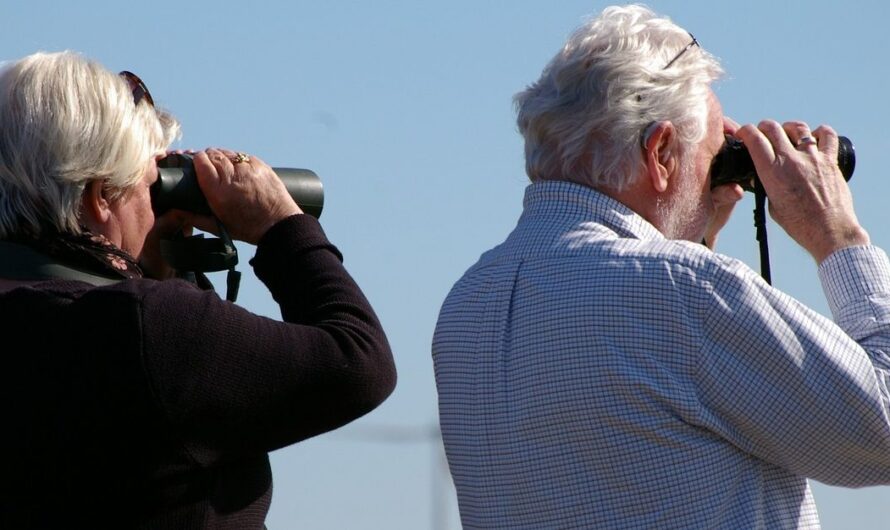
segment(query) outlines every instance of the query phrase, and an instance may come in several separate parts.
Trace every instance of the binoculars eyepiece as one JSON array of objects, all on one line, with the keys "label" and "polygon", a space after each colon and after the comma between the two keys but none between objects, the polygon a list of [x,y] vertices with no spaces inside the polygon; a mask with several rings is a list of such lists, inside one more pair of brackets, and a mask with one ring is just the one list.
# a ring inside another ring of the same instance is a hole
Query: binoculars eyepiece
[{"label": "binoculars eyepiece", "polygon": [[[726,143],[714,160],[711,167],[711,188],[730,183],[738,183],[744,190],[753,192],[755,188],[755,183],[758,178],[753,161],[747,149],[741,141],[726,134]],[[839,136],[838,165],[845,179],[849,181],[853,174],[855,167],[855,150],[850,138]]]},{"label": "binoculars eyepiece", "polygon": [[[152,206],[156,216],[171,209],[177,209],[205,215],[213,215],[197,182],[192,156],[187,154],[172,154],[158,161],[158,179],[150,189]],[[290,195],[305,213],[317,218],[321,215],[324,199],[322,182],[315,173],[307,169],[285,168],[271,168],[282,181]]]}]

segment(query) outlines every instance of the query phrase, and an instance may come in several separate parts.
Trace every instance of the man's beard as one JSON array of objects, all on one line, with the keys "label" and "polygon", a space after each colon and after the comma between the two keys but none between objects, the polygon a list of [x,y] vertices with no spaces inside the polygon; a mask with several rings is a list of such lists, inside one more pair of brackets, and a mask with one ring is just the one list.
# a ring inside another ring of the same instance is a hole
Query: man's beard
[{"label": "man's beard", "polygon": [[692,241],[700,241],[704,234],[707,215],[702,190],[698,187],[697,179],[694,174],[695,168],[694,156],[685,155],[681,157],[676,190],[667,198],[659,197],[657,204],[657,215],[660,220],[662,233],[669,239],[684,239]]}]

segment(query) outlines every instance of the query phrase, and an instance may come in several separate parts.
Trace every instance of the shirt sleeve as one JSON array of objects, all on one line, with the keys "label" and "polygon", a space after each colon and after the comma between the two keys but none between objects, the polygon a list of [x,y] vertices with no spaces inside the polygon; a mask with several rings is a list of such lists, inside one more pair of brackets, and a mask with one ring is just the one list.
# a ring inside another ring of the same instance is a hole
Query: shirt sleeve
[{"label": "shirt sleeve", "polygon": [[197,290],[178,282],[159,282],[143,299],[144,360],[151,386],[166,417],[198,462],[208,463],[227,452],[266,452],[338,427],[372,410],[388,396],[395,385],[395,369],[389,345],[373,309],[341,263],[339,252],[327,241],[318,223],[309,216],[298,215],[281,222],[264,236],[251,263],[280,306],[284,322],[255,315],[234,304],[221,300],[215,293]]},{"label": "shirt sleeve", "polygon": [[793,472],[829,484],[853,487],[890,483],[890,420],[888,416],[888,347],[890,343],[890,267],[883,251],[874,247],[848,248],[827,258],[820,267],[820,275],[837,324],[763,282],[761,278],[739,262],[719,267],[706,294],[709,298],[697,373],[702,424],[752,455]]}]

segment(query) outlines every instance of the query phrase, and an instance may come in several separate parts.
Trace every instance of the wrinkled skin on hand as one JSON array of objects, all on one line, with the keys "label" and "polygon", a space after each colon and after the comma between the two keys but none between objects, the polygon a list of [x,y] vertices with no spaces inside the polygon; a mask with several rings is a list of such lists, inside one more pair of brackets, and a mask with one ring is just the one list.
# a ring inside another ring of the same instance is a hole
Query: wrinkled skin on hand
[{"label": "wrinkled skin on hand", "polygon": [[[779,225],[819,263],[835,251],[851,246],[870,244],[869,236],[859,223],[854,210],[851,192],[837,165],[838,137],[833,129],[823,125],[811,132],[807,123],[792,120],[781,124],[771,120],[764,120],[756,126],[750,124],[739,128],[736,134],[746,145],[768,198],[770,215]],[[804,137],[813,137],[817,141],[798,144]]]}]

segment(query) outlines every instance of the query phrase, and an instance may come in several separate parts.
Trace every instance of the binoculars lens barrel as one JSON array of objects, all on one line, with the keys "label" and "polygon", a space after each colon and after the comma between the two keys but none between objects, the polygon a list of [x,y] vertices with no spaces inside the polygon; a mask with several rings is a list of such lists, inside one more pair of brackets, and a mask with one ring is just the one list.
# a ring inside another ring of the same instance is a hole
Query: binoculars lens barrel
[{"label": "binoculars lens barrel", "polygon": [[[192,156],[184,154],[172,154],[158,161],[159,178],[151,189],[152,208],[157,216],[171,209],[178,209],[204,215],[213,215],[197,182]],[[271,168],[283,182],[290,195],[305,213],[319,219],[323,208],[324,198],[322,182],[315,173],[307,169],[285,168]]]}]

